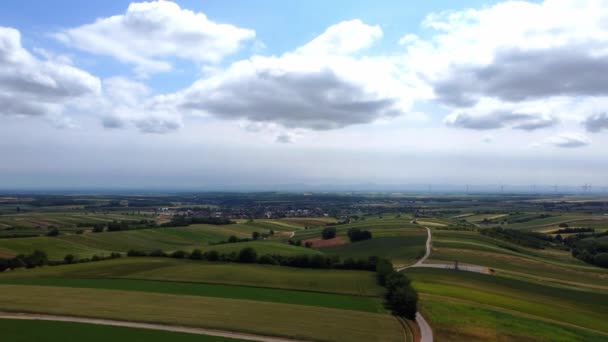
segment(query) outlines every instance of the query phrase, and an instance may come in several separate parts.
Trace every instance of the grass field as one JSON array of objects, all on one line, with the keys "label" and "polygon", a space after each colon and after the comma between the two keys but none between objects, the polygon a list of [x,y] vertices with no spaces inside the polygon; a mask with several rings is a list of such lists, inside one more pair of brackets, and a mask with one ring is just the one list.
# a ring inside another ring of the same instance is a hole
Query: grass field
[{"label": "grass field", "polygon": [[215,250],[221,253],[239,252],[241,249],[249,247],[254,248],[258,255],[259,256],[265,254],[273,254],[286,256],[301,255],[309,255],[322,254],[318,251],[313,249],[272,241],[250,241],[246,242],[232,243],[205,246],[201,249],[204,251]]},{"label": "grass field", "polygon": [[277,289],[246,286],[166,281],[160,281],[133,279],[122,279],[42,277],[13,278],[1,277],[0,284],[10,284],[83,288],[89,288],[149,292],[224,298],[241,299],[268,302],[325,307],[339,309],[381,313],[385,312],[381,298],[360,296],[334,294],[317,292]]},{"label": "grass field", "polygon": [[358,258],[363,258],[371,256],[376,256],[391,259],[395,265],[406,265],[413,262],[424,254],[426,238],[426,234],[417,232],[409,236],[389,236],[374,238],[369,240],[337,246],[321,248],[320,250],[329,255],[337,255],[343,258],[349,257]]},{"label": "grass field", "polygon": [[362,341],[403,341],[404,337],[402,328],[395,318],[389,315],[348,310],[341,310],[310,306],[208,297],[164,294],[144,292],[40,286],[10,285],[0,285],[0,309],[7,311],[35,312],[160,323],[185,325],[307,339],[319,340]]},{"label": "grass field", "polygon": [[566,325],[574,325],[583,329],[590,329],[604,332],[608,338],[608,326],[604,323],[608,317],[608,293],[601,293],[571,288],[554,286],[544,283],[498,276],[438,269],[410,269],[405,272],[413,280],[413,284],[424,297],[429,295],[431,299],[443,299],[463,302],[484,307],[498,308],[524,317],[534,317]]},{"label": "grass field", "polygon": [[83,341],[94,342],[121,341],[136,341],[159,342],[163,341],[184,342],[238,342],[243,340],[210,336],[151,330],[77,323],[23,320],[7,319],[0,319],[0,328],[3,340],[14,342],[37,342],[41,341],[50,342],[79,342]]},{"label": "grass field", "polygon": [[363,271],[303,269],[276,266],[237,264],[210,263],[164,258],[132,258],[127,258],[100,262],[48,267],[31,270],[20,269],[8,273],[0,274],[0,279],[34,277],[91,278],[121,278],[204,283],[237,285],[336,293],[378,297],[384,293],[383,288],[377,285],[374,273]]},{"label": "grass field", "polygon": [[444,298],[436,299],[424,298],[421,309],[425,317],[433,327],[434,338],[438,341],[471,342],[484,341],[545,341],[566,342],[589,341],[608,341],[608,336],[584,330],[521,316],[472,304],[451,301]]},{"label": "grass field", "polygon": [[490,267],[498,272],[502,272],[547,281],[608,290],[608,270],[586,264],[571,256],[569,252],[563,251],[531,249],[483,236],[475,232],[441,231],[433,231],[433,250],[429,262],[445,262],[452,263],[456,260],[460,262]]}]

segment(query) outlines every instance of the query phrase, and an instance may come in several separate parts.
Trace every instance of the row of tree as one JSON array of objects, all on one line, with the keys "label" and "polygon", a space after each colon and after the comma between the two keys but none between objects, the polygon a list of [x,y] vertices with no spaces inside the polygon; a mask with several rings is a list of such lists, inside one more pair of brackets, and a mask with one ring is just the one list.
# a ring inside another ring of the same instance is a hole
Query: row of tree
[{"label": "row of tree", "polygon": [[370,257],[366,259],[361,259],[347,258],[343,260],[337,256],[311,255],[302,255],[288,256],[273,254],[267,254],[259,255],[255,249],[250,247],[246,247],[237,252],[221,253],[215,250],[206,251],[204,252],[198,249],[188,252],[180,250],[168,253],[158,250],[149,252],[134,250],[130,250],[127,254],[128,256],[137,257],[147,256],[152,257],[168,257],[182,259],[201,260],[215,262],[228,262],[253,263],[275,265],[303,268],[340,269],[346,269],[375,271],[378,258],[374,257]]},{"label": "row of tree", "polygon": [[379,259],[376,266],[376,273],[378,283],[386,288],[385,301],[387,308],[391,311],[393,315],[404,317],[411,320],[415,320],[417,310],[418,296],[417,292],[412,286],[410,280],[402,273],[396,272],[390,260],[383,259]]}]

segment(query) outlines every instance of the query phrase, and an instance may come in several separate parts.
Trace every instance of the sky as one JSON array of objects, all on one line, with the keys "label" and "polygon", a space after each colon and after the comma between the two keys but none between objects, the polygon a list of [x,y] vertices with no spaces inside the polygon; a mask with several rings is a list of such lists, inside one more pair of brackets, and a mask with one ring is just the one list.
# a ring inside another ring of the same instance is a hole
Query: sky
[{"label": "sky", "polygon": [[559,0],[533,1],[368,1],[157,1],[153,2],[56,0],[52,2],[29,0],[0,1],[0,189],[265,189],[291,188],[295,185],[353,188],[372,184],[386,186],[425,184],[529,186],[534,184],[568,186],[608,186],[608,1]]}]

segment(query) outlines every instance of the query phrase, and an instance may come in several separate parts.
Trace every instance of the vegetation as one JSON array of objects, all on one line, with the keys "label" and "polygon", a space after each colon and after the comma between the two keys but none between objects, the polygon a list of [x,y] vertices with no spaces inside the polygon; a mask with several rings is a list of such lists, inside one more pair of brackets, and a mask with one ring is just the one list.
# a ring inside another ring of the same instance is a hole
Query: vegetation
[{"label": "vegetation", "polygon": [[328,240],[326,239],[331,239],[335,237],[336,235],[336,228],[334,227],[327,227],[322,230],[321,235],[322,238]]},{"label": "vegetation", "polygon": [[77,323],[4,319],[0,319],[0,328],[3,338],[9,341],[27,342],[32,341],[61,342],[66,341],[66,335],[72,341],[106,342],[110,340],[121,341],[136,341],[159,342],[167,341],[180,342],[236,342],[245,340],[232,339],[205,335],[200,335],[143,329]]},{"label": "vegetation", "polygon": [[372,238],[372,234],[370,231],[358,229],[359,228],[353,228],[348,230],[347,234],[351,242],[356,242],[366,240],[368,240]]}]

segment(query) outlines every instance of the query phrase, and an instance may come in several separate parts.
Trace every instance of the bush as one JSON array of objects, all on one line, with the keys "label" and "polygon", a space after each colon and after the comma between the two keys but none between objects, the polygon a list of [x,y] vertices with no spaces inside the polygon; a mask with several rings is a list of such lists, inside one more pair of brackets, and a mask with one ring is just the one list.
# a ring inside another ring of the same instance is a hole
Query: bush
[{"label": "bush", "polygon": [[155,250],[151,252],[148,255],[152,257],[166,257],[167,255],[166,253],[161,250]]},{"label": "bush", "polygon": [[127,256],[131,257],[146,256],[146,253],[141,251],[134,250],[130,250],[127,252]]},{"label": "bush", "polygon": [[321,235],[323,240],[324,239],[331,239],[335,237],[336,235],[336,228],[332,227],[327,227],[323,229]]},{"label": "bush", "polygon": [[186,258],[188,255],[188,253],[182,250],[179,250],[172,252],[170,255],[171,258],[175,258],[180,259]]},{"label": "bush", "polygon": [[204,253],[204,259],[208,260],[209,261],[218,261],[219,259],[219,252],[215,250],[211,250]]},{"label": "bush", "polygon": [[64,263],[69,264],[70,264],[74,263],[75,259],[75,256],[71,254],[67,254],[64,258]]},{"label": "bush", "polygon": [[278,262],[272,255],[266,254],[264,255],[263,255],[258,259],[258,263],[260,264],[277,265],[278,263]]},{"label": "bush", "polygon": [[93,226],[92,232],[97,233],[103,232],[105,228],[103,224],[97,224]]},{"label": "bush", "polygon": [[366,230],[361,230],[357,228],[351,228],[353,229],[349,229],[347,233],[349,238],[351,242],[356,242],[371,239],[372,237],[372,233]]},{"label": "bush", "polygon": [[252,234],[252,239],[254,240],[258,240],[260,236],[260,233],[256,231],[255,230]]},{"label": "bush", "polygon": [[239,252],[238,259],[240,262],[249,263],[253,263],[257,261],[257,255],[256,251],[252,248],[251,247],[248,247],[244,248]]},{"label": "bush", "polygon": [[201,250],[199,249],[194,249],[190,255],[190,259],[195,260],[202,260],[203,258],[203,254]]},{"label": "bush", "polygon": [[378,283],[382,286],[385,286],[387,278],[390,274],[394,273],[394,269],[391,261],[386,259],[379,259],[377,263],[376,264],[376,271],[377,279]]},{"label": "bush", "polygon": [[60,233],[58,229],[56,228],[51,228],[47,233],[46,235],[50,237],[54,237],[59,235]]}]

